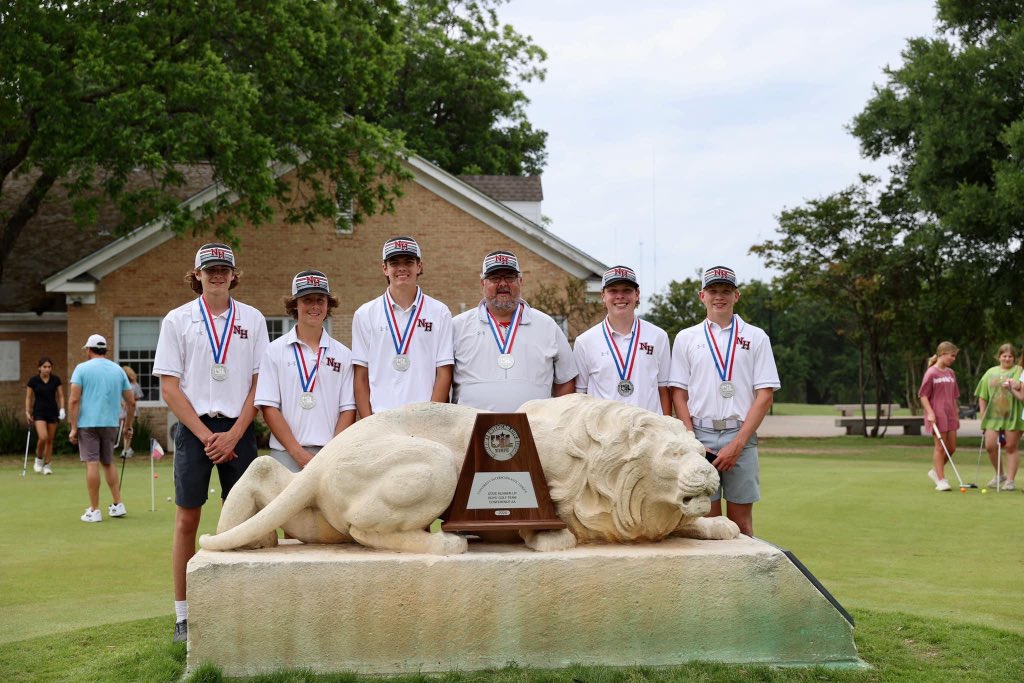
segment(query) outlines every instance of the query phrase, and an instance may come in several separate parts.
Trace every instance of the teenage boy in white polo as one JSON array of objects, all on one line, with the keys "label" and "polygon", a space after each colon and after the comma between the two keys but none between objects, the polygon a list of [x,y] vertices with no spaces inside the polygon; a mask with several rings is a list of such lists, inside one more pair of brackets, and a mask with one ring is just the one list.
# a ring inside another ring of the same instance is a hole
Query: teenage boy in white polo
[{"label": "teenage boy in white polo", "polygon": [[641,296],[636,274],[631,268],[620,265],[609,269],[603,274],[601,298],[608,314],[603,321],[577,337],[573,350],[578,372],[575,383],[577,392],[644,408],[656,413],[671,415],[671,404],[669,387],[670,347],[667,332],[649,322],[640,320],[635,314]]},{"label": "teenage boy in white polo", "polygon": [[455,339],[455,365],[453,402],[495,412],[515,412],[526,401],[573,393],[575,389],[576,364],[564,332],[550,316],[529,306],[521,297],[522,276],[517,257],[510,251],[494,251],[484,257],[480,279],[483,298],[476,308],[460,314],[453,319]]},{"label": "teenage boy in white polo", "polygon": [[328,441],[355,421],[351,353],[348,348],[330,336],[324,328],[324,321],[338,305],[338,300],[331,294],[327,277],[322,271],[308,270],[296,274],[291,285],[291,297],[285,300],[285,310],[297,323],[287,334],[270,343],[261,363],[254,403],[262,409],[264,419],[271,431],[271,455],[293,472],[299,472]]},{"label": "teenage boy in white polo", "polygon": [[382,271],[389,284],[383,295],[362,305],[353,316],[352,349],[355,401],[360,417],[407,404],[426,401],[447,402],[452,380],[452,316],[446,305],[424,294],[416,282],[424,271],[420,247],[412,237],[398,236],[387,240],[382,251]]},{"label": "teenage boy in white polo", "polygon": [[185,278],[200,297],[169,312],[162,322],[154,363],[154,374],[161,377],[161,396],[180,422],[175,439],[174,467],[176,514],[172,554],[176,620],[174,642],[184,642],[187,638],[186,564],[195,553],[196,535],[213,468],[217,467],[223,500],[258,453],[252,423],[257,410],[253,403],[260,361],[269,342],[265,318],[258,310],[232,298],[228,292],[240,283],[232,250],[227,245],[214,243],[201,246],[196,255],[193,268]]},{"label": "teenage boy in white polo", "polygon": [[[85,463],[87,486],[90,505],[80,518],[84,523],[102,522],[99,506],[100,464],[113,499],[108,511],[111,517],[124,517],[126,511],[120,495],[119,480],[112,456],[117,438],[120,407],[123,399],[128,409],[134,409],[135,399],[126,375],[120,367],[105,357],[108,349],[106,339],[97,333],[88,338],[84,348],[88,360],[76,366],[70,380],[69,413],[69,441],[79,447],[81,461]],[[130,439],[131,428],[129,424],[127,431]]]},{"label": "teenage boy in white polo", "polygon": [[721,497],[727,501],[726,515],[748,536],[753,536],[752,507],[760,497],[756,431],[772,404],[774,391],[781,387],[769,339],[762,330],[744,321],[733,312],[740,295],[734,270],[723,266],[717,266],[704,271],[699,297],[708,312],[704,322],[679,332],[673,346],[669,384],[672,388],[672,401],[677,415],[704,445],[709,454],[717,454],[712,464],[719,470],[722,486],[714,497],[709,517],[722,515]]}]

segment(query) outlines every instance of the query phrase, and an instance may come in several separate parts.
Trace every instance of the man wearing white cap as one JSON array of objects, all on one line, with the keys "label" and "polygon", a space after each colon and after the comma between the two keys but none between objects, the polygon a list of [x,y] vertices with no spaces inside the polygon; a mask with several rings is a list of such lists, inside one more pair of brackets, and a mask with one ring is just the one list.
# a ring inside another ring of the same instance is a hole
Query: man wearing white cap
[{"label": "man wearing white cap", "polygon": [[712,500],[711,516],[722,515],[721,497],[727,501],[726,515],[748,536],[753,536],[752,507],[760,497],[756,431],[772,404],[774,391],[781,387],[769,339],[763,330],[747,323],[733,312],[740,295],[734,270],[723,266],[717,266],[704,271],[699,297],[708,312],[704,322],[679,332],[673,346],[669,384],[672,388],[672,399],[676,414],[704,445],[721,477],[722,486]]},{"label": "man wearing white cap", "polygon": [[327,277],[322,271],[308,270],[298,273],[292,280],[291,297],[285,300],[285,310],[297,323],[287,334],[270,343],[261,363],[255,398],[271,431],[271,455],[291,471],[298,472],[307,465],[322,447],[355,420],[351,352],[346,346],[331,337],[324,328],[324,321],[338,305],[338,300],[331,294]]},{"label": "man wearing white cap", "polygon": [[420,247],[412,237],[397,236],[385,241],[382,252],[382,271],[389,284],[383,295],[362,305],[353,316],[352,349],[355,400],[360,417],[407,404],[426,401],[447,402],[452,378],[452,316],[446,305],[424,294],[417,283],[423,269]]},{"label": "man wearing white cap", "polygon": [[565,334],[550,316],[529,306],[521,297],[522,276],[517,257],[512,252],[501,250],[488,253],[483,260],[480,280],[483,298],[477,307],[456,316],[453,321],[455,340],[455,371],[453,385],[453,402],[495,412],[515,412],[526,401],[573,393],[575,389],[576,365]]},{"label": "man wearing white cap", "polygon": [[260,361],[268,345],[267,321],[259,310],[233,299],[229,292],[239,284],[233,251],[228,245],[213,243],[201,246],[186,280],[199,297],[169,312],[162,322],[154,362],[154,375],[161,377],[161,395],[180,422],[175,439],[174,469],[176,513],[172,555],[176,621],[174,642],[185,642],[187,634],[186,565],[195,552],[196,535],[214,466],[218,469],[222,500],[258,454],[252,422],[256,413],[254,398]]},{"label": "man wearing white cap", "polygon": [[122,397],[129,412],[134,409],[135,397],[124,371],[115,363],[105,357],[108,349],[106,338],[98,334],[92,334],[87,341],[84,348],[88,360],[76,366],[72,374],[69,401],[69,441],[79,446],[80,460],[86,464],[86,478],[90,505],[80,518],[84,522],[101,522],[102,517],[99,507],[99,468],[101,464],[113,499],[108,511],[111,517],[121,517],[127,514],[120,493],[118,476],[112,455],[116,444]]},{"label": "man wearing white cap", "polygon": [[601,298],[608,314],[603,321],[577,337],[573,350],[579,374],[576,379],[576,391],[608,400],[616,400],[660,414],[672,415],[669,387],[670,347],[667,332],[649,322],[640,320],[634,313],[641,297],[636,273],[630,267],[619,265],[609,269],[603,274]]}]

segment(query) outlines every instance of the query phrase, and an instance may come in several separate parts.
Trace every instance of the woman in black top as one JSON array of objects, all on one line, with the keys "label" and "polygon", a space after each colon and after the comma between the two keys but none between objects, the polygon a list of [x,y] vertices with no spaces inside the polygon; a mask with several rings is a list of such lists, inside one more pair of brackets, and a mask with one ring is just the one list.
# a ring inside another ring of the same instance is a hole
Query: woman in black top
[{"label": "woman in black top", "polygon": [[60,378],[52,373],[53,363],[49,357],[45,356],[39,359],[38,374],[28,380],[25,405],[26,415],[30,424],[34,424],[38,436],[34,472],[48,475],[52,473],[51,464],[54,440],[58,421],[65,418],[65,400]]}]

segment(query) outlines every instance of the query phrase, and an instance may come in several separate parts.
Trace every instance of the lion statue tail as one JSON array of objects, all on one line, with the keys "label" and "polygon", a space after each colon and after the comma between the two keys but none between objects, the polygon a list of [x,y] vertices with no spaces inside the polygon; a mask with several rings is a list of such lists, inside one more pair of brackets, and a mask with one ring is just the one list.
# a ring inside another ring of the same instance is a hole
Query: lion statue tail
[{"label": "lion statue tail", "polygon": [[288,486],[268,504],[254,515],[236,526],[214,535],[202,535],[199,540],[200,547],[206,550],[222,551],[237,549],[253,544],[263,537],[279,528],[309,506],[314,498],[317,486],[317,477],[309,475],[310,470],[304,470],[290,482]]}]

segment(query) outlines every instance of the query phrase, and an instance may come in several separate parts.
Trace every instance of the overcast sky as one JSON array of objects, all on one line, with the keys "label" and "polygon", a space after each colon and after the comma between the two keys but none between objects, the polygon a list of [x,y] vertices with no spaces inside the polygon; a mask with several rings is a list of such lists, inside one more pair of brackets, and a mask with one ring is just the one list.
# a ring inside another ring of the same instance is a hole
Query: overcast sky
[{"label": "overcast sky", "polygon": [[602,0],[510,0],[499,16],[548,51],[546,81],[528,85],[530,121],[549,133],[543,210],[556,234],[609,265],[621,263],[637,268],[645,295],[662,292],[670,281],[691,276],[697,268],[721,264],[734,266],[741,281],[770,278],[772,273],[748,251],[751,245],[773,237],[779,211],[842,189],[856,180],[858,172],[883,172],[885,167],[861,158],[856,140],[844,130],[872,94],[872,84],[884,82],[883,67],[898,64],[908,37],[934,35],[933,0],[610,1]]}]

